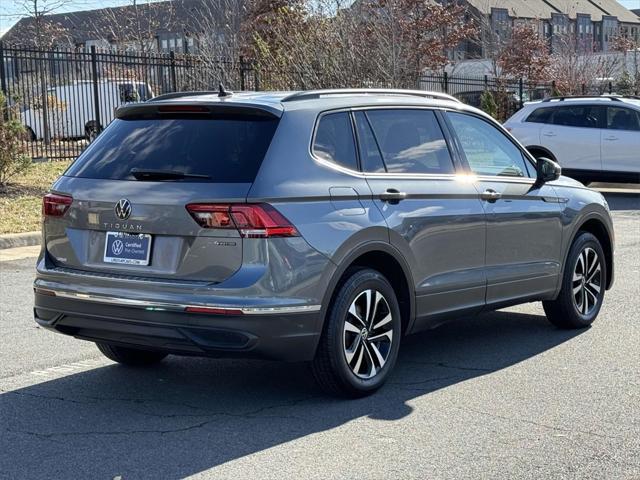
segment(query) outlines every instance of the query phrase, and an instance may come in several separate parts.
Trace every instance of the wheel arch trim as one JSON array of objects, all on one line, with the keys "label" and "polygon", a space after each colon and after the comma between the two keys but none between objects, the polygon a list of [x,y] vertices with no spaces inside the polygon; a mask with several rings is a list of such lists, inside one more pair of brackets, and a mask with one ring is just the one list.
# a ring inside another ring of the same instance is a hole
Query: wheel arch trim
[{"label": "wheel arch trim", "polygon": [[601,213],[597,211],[591,211],[580,218],[574,225],[569,236],[570,240],[566,245],[563,255],[562,270],[556,296],[559,292],[561,287],[561,280],[564,276],[567,261],[570,250],[579,232],[586,230],[583,228],[589,221],[595,221],[603,227],[607,235],[609,245],[601,245],[604,251],[607,270],[607,282],[606,289],[609,290],[612,286],[614,282],[614,270],[615,238],[611,223],[606,221],[606,217]]},{"label": "wheel arch trim", "polygon": [[389,255],[394,258],[402,270],[406,282],[409,288],[408,296],[409,298],[409,317],[407,320],[405,332],[410,332],[415,321],[416,315],[416,305],[415,290],[409,265],[401,252],[390,244],[382,241],[371,241],[359,245],[352,249],[340,262],[337,266],[332,275],[322,300],[321,317],[321,323],[320,330],[322,331],[331,300],[335,294],[339,283],[345,273],[354,263],[359,258],[368,253],[380,252]]}]

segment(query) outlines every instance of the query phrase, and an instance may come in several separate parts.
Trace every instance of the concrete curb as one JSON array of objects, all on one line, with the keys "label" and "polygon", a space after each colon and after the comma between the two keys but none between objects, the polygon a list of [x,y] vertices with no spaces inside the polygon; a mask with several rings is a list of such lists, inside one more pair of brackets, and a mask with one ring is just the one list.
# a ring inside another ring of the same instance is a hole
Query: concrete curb
[{"label": "concrete curb", "polygon": [[0,235],[0,249],[6,249],[18,247],[31,246],[40,245],[41,241],[41,231],[35,232],[30,232],[14,234],[6,234]]}]

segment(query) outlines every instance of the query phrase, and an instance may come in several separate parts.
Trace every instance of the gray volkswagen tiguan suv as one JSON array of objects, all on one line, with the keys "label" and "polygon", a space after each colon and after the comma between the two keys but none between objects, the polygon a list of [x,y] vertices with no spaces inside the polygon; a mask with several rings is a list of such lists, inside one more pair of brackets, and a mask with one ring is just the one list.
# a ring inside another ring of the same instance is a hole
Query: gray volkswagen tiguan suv
[{"label": "gray volkswagen tiguan suv", "polygon": [[313,374],[326,390],[352,397],[372,393],[386,381],[395,363],[403,335],[434,327],[448,319],[532,301],[542,301],[549,321],[561,328],[582,328],[592,324],[613,281],[613,230],[607,203],[601,195],[560,174],[560,168],[549,159],[536,160],[490,117],[446,95],[419,91],[355,90],[233,94],[222,92],[171,94],[117,109],[116,119],[74,162],[43,199],[43,240],[35,284],[35,320],[43,327],[93,342],[110,359],[128,365],[146,365],[161,361],[167,354],[254,357],[311,362]]}]

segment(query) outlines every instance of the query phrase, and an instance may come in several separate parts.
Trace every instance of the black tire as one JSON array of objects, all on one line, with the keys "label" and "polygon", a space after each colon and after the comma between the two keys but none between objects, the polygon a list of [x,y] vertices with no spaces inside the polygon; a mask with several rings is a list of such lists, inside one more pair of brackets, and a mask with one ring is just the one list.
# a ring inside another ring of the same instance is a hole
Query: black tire
[{"label": "black tire", "polygon": [[[543,301],[543,307],[549,321],[557,327],[565,329],[575,329],[589,327],[595,320],[601,308],[605,292],[607,273],[607,264],[601,244],[595,236],[587,232],[580,232],[575,238],[568,255],[564,271],[560,293],[554,301]],[[598,263],[590,268],[595,257]],[[586,275],[582,274],[585,268],[589,270]],[[597,257],[593,256],[594,252]]]},{"label": "black tire", "polygon": [[131,366],[146,366],[155,364],[161,362],[167,355],[166,353],[143,350],[118,346],[105,343],[96,343],[99,350],[108,358],[120,364]]},{"label": "black tire", "polygon": [[[399,305],[393,288],[382,274],[372,269],[350,270],[340,285],[327,313],[323,330],[316,354],[311,366],[314,377],[321,388],[332,395],[355,398],[371,394],[380,388],[385,382],[393,368],[397,359],[401,335],[401,319]],[[357,315],[349,313],[352,306]]]}]

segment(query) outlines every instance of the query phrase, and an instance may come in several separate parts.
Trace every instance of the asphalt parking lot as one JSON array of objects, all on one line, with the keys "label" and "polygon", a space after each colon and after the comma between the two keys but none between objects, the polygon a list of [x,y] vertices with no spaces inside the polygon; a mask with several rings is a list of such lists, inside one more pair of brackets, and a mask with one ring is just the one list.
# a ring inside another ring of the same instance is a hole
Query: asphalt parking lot
[{"label": "asphalt parking lot", "polygon": [[1,329],[0,370],[0,478],[22,479],[59,478],[124,479],[233,478],[319,478],[575,478],[640,479],[640,193],[620,192],[604,188],[613,213],[616,232],[616,284],[606,297],[601,315],[590,330],[559,331],[547,323],[540,304],[534,303],[452,323],[404,340],[396,370],[389,384],[374,397],[344,402],[318,393],[304,364],[171,357],[158,367],[136,370],[116,365],[101,356],[94,345],[38,329],[32,318],[33,249],[0,256]]}]

